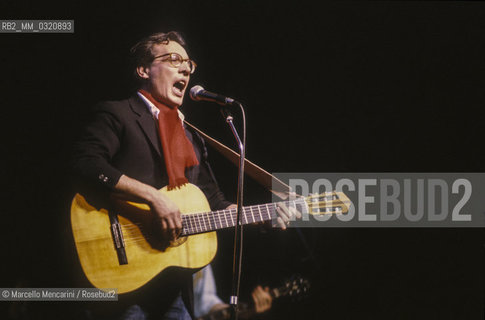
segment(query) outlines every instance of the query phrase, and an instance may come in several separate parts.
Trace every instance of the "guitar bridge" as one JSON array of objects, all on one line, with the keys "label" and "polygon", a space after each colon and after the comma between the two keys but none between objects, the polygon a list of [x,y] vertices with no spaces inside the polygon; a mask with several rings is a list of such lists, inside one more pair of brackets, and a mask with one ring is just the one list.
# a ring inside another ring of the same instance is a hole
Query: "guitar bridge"
[{"label": "guitar bridge", "polygon": [[125,245],[124,241],[123,234],[120,223],[119,223],[117,215],[110,212],[109,214],[111,225],[111,230],[114,246],[116,250],[118,258],[119,264],[122,265],[128,264],[128,262],[125,249]]},{"label": "guitar bridge", "polygon": [[113,224],[111,225],[111,229],[113,237],[114,243],[116,249],[125,248],[123,236],[120,224],[118,222],[117,224]]}]

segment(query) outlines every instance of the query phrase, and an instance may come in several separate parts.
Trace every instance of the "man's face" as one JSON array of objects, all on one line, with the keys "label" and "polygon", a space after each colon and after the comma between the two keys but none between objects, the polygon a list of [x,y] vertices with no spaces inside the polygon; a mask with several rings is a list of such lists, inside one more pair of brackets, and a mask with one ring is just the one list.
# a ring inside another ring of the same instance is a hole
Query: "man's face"
[{"label": "man's face", "polygon": [[[148,80],[147,85],[145,89],[150,92],[155,99],[169,107],[173,108],[182,105],[184,94],[190,78],[190,70],[187,62],[183,62],[179,67],[173,67],[169,61],[163,61],[170,57],[165,56],[163,57],[157,58],[147,67],[143,69],[145,73],[144,77]],[[178,53],[184,59],[188,58],[187,52],[185,50],[181,45],[174,41],[171,41],[167,44],[158,44],[153,47],[152,52],[155,57],[170,53]]]}]

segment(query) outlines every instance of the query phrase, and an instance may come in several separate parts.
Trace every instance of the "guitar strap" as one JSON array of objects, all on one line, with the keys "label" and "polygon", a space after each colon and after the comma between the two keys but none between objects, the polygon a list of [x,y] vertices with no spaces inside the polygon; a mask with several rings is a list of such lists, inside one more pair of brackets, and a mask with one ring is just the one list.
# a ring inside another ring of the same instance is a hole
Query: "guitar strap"
[{"label": "guitar strap", "polygon": [[[244,168],[245,166],[245,173],[271,192],[283,200],[288,198],[290,190],[289,186],[262,168],[245,158]],[[240,154],[234,151],[222,143],[211,137],[196,127],[185,120],[184,123],[194,130],[204,138],[206,142],[234,164],[238,166],[240,159]]]}]

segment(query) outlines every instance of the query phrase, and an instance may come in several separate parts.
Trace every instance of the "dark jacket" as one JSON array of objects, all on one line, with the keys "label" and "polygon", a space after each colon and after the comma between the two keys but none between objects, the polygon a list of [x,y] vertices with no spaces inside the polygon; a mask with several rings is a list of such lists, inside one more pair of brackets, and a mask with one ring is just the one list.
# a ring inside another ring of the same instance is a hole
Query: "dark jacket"
[{"label": "dark jacket", "polygon": [[[96,198],[93,205],[98,207],[103,206],[103,200],[107,192],[111,191],[123,174],[159,189],[168,184],[168,177],[165,170],[165,162],[155,121],[145,104],[138,95],[125,100],[99,103],[95,108],[92,120],[88,122],[87,126],[75,144],[73,152],[72,166],[75,176],[79,178],[81,188],[89,196]],[[208,200],[213,211],[226,208],[231,202],[226,201],[216,182],[211,169],[207,161],[207,151],[203,140],[197,133],[185,128],[186,134],[193,145],[199,164],[186,170],[186,176],[190,182],[201,188]]]},{"label": "dark jacket", "polygon": [[[73,146],[72,169],[77,182],[77,192],[83,194],[90,204],[98,208],[109,208],[108,196],[123,174],[157,188],[161,188],[168,184],[168,177],[166,173],[164,160],[156,123],[144,102],[137,94],[128,99],[119,101],[102,102],[96,106],[92,117]],[[175,297],[182,292],[187,304],[191,310],[191,297],[192,279],[191,274],[183,273],[173,273],[169,270],[163,273],[169,273],[168,282],[162,287],[154,283],[148,283],[147,294],[127,294],[128,304],[116,306],[117,312],[121,312],[127,305],[134,303],[139,304],[147,308],[155,308],[156,313],[162,312],[168,308]],[[186,170],[186,176],[190,182],[198,186],[206,196],[213,211],[225,208],[231,203],[225,200],[215,180],[207,160],[207,151],[203,139],[195,132],[190,131],[186,127],[185,133],[193,145],[200,164]]]}]

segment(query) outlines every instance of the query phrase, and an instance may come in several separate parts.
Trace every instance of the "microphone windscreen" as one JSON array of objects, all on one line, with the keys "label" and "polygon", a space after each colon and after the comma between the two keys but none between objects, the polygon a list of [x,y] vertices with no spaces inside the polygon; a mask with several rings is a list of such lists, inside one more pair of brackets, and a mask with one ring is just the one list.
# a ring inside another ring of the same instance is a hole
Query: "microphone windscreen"
[{"label": "microphone windscreen", "polygon": [[199,85],[194,85],[190,90],[189,94],[191,98],[191,99],[197,101],[201,99],[198,96],[199,93],[205,89],[203,87]]}]

